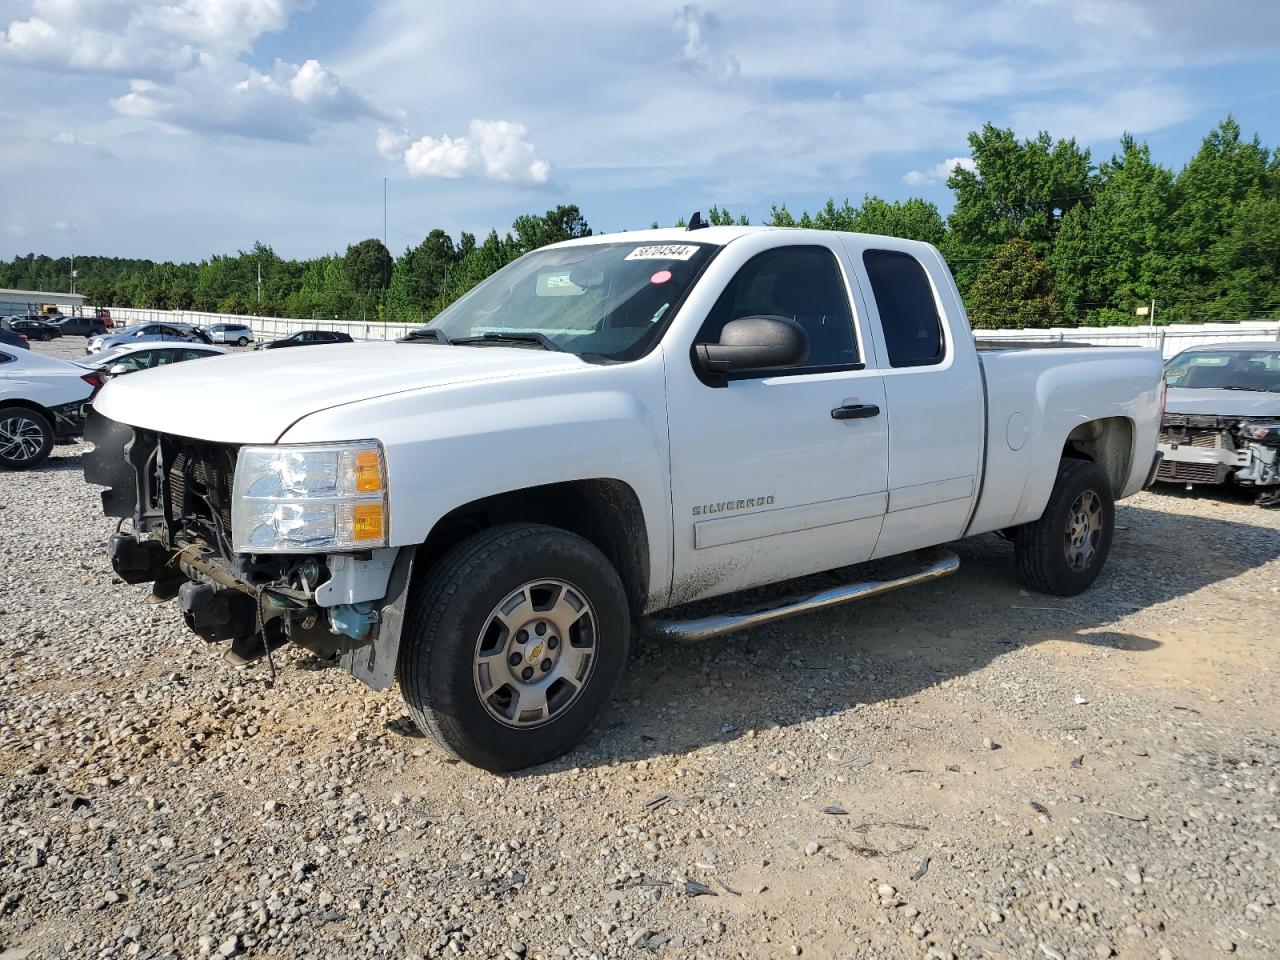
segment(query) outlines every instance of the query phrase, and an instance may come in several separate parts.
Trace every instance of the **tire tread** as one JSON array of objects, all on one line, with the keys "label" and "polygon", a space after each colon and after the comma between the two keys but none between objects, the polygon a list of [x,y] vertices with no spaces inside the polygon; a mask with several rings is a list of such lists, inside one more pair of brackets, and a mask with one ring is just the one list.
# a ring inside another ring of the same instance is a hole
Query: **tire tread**
[{"label": "tire tread", "polygon": [[[474,762],[473,758],[461,756],[453,743],[463,739],[463,733],[456,721],[457,714],[452,697],[437,695],[436,702],[428,703],[424,692],[428,691],[431,644],[440,633],[441,622],[461,587],[484,577],[490,567],[494,552],[508,552],[537,538],[570,537],[595,550],[589,541],[561,529],[534,523],[523,522],[499,525],[479,531],[449,549],[426,575],[411,602],[402,637],[398,663],[401,692],[411,717],[420,730],[438,747],[450,755]],[[426,637],[427,643],[414,641]]]},{"label": "tire tread", "polygon": [[[1110,487],[1105,474],[1094,461],[1076,458],[1065,458],[1060,462],[1054,488],[1040,518],[1016,528],[1014,539],[1017,571],[1024,584],[1035,591],[1051,595],[1066,595],[1053,570],[1053,565],[1063,546],[1048,528],[1059,512],[1070,505],[1063,502],[1069,497],[1074,498],[1076,478],[1088,473],[1098,473],[1106,492],[1110,497]],[[1106,559],[1105,555],[1099,560],[1099,570]],[[1108,531],[1108,553],[1111,533]]]}]

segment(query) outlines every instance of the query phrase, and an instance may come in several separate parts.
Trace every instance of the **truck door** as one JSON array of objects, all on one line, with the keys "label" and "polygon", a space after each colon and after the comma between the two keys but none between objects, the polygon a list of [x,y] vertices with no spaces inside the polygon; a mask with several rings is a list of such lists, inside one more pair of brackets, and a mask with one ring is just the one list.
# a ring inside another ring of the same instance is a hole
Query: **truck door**
[{"label": "truck door", "polygon": [[[850,250],[850,256],[859,259],[868,279],[868,308],[875,315],[888,411],[888,427],[894,438],[888,461],[888,510],[874,556],[887,556],[959,538],[965,527],[977,492],[985,417],[983,391],[975,349],[969,333],[944,325],[944,315],[954,322],[963,315],[952,284],[937,285],[914,252],[870,247]],[[944,277],[947,270],[936,251],[931,251],[931,267]]]},{"label": "truck door", "polygon": [[720,256],[746,256],[704,319],[693,343],[715,343],[728,321],[756,315],[788,316],[805,327],[810,346],[809,360],[795,367],[733,374],[723,386],[713,385],[694,363],[687,342],[671,344],[666,358],[675,542],[672,602],[677,603],[868,560],[874,550],[887,502],[888,435],[883,382],[878,371],[865,367],[869,341],[865,322],[854,310],[847,270],[838,241],[823,238],[780,247],[774,234],[740,240]]}]

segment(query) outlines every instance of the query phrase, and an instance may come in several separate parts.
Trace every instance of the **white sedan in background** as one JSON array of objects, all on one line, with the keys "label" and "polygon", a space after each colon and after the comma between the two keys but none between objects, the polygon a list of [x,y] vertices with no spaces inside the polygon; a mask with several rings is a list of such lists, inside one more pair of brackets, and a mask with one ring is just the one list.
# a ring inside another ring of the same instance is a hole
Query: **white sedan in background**
[{"label": "white sedan in background", "polygon": [[80,435],[89,401],[105,379],[102,373],[68,361],[0,344],[0,470],[34,467],[46,459],[56,442],[67,442]]},{"label": "white sedan in background", "polygon": [[231,352],[227,348],[209,345],[174,342],[158,342],[150,341],[133,344],[122,344],[91,355],[77,362],[82,366],[100,371],[106,375],[112,377],[170,364],[227,354]]}]

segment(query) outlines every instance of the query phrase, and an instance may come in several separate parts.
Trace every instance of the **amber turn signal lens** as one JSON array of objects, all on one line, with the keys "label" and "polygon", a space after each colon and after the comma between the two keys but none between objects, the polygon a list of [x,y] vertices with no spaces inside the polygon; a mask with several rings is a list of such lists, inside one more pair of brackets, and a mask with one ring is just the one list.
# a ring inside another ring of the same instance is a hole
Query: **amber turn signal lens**
[{"label": "amber turn signal lens", "polygon": [[383,541],[385,533],[384,505],[380,503],[359,503],[354,505],[352,517],[352,540],[356,542]]},{"label": "amber turn signal lens", "polygon": [[379,454],[376,450],[365,449],[356,451],[355,458],[355,490],[360,493],[374,493],[382,491],[383,485],[381,462]]}]

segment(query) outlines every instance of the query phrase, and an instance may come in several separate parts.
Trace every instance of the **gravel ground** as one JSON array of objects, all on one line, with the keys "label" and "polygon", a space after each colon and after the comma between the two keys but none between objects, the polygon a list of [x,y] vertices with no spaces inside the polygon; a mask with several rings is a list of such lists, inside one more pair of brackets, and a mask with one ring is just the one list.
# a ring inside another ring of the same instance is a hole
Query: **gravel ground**
[{"label": "gravel ground", "polygon": [[79,473],[80,448],[67,446],[36,472],[0,474],[0,958],[43,957],[626,957],[1189,958],[1280,953],[1280,685],[1275,654],[1280,625],[1280,511],[1258,510],[1246,499],[1149,492],[1124,503],[1109,569],[1091,593],[1065,601],[1020,590],[1008,545],[991,535],[960,544],[962,571],[950,580],[703,645],[638,642],[620,696],[599,731],[562,762],[503,778],[450,762],[415,734],[394,691],[375,695],[329,664],[296,651],[278,657],[275,684],[263,666],[236,673],[182,626],[174,604],[147,605],[147,590],[114,580],[102,547],[111,528]]}]

